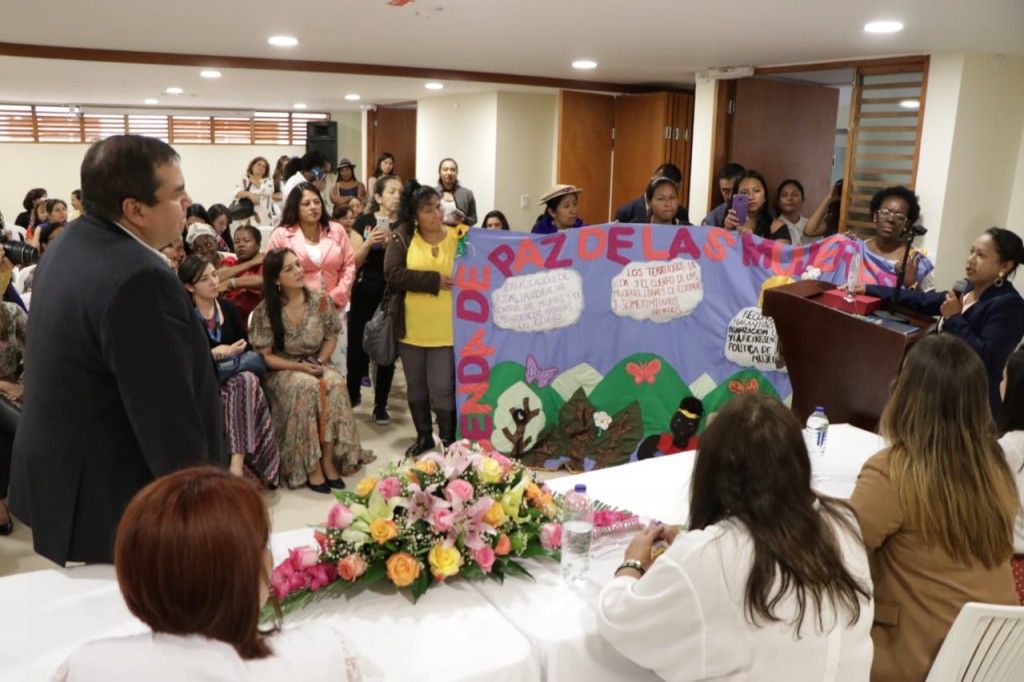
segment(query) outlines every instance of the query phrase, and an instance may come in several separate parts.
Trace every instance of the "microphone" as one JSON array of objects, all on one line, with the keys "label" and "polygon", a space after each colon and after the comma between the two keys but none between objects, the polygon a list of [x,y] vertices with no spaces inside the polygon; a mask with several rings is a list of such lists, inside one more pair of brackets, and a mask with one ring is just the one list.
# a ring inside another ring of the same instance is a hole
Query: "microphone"
[{"label": "microphone", "polygon": [[962,278],[956,280],[953,285],[952,289],[958,299],[961,299],[963,295],[966,291],[969,285],[968,280]]},{"label": "microphone", "polygon": [[928,230],[922,225],[912,225],[909,229],[911,233],[917,236],[922,236],[926,234]]}]

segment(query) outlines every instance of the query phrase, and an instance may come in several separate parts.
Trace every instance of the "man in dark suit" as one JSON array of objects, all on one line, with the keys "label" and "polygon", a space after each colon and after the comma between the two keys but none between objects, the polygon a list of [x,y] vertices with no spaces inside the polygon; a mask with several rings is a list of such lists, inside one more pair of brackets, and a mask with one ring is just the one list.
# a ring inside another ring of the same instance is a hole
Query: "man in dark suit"
[{"label": "man in dark suit", "polygon": [[111,562],[115,529],[130,498],[151,480],[185,466],[207,462],[226,463],[219,389],[205,333],[194,314],[190,299],[159,250],[180,235],[189,203],[177,153],[163,141],[139,136],[117,136],[98,142],[88,149],[80,171],[85,213],[51,246],[37,268],[25,360],[25,398],[14,446],[10,503],[13,513],[33,528],[35,551],[57,562]]},{"label": "man in dark suit", "polygon": [[[650,215],[645,194],[619,207],[615,215],[615,221],[622,223],[645,223],[650,221]],[[651,179],[659,177],[666,177],[673,181],[678,188],[682,180],[681,170],[675,164],[667,163],[656,169]],[[679,206],[676,215],[676,219],[680,225],[690,225],[687,207]]]}]

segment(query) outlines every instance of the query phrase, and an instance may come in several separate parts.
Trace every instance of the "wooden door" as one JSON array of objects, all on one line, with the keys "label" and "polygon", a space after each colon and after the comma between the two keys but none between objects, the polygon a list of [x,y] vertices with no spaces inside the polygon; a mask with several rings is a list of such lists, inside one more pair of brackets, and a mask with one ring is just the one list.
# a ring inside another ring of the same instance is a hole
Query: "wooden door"
[{"label": "wooden door", "polygon": [[[692,143],[692,133],[694,109],[694,94],[690,92],[673,93],[671,100],[672,116],[672,137],[667,162],[672,163],[679,167],[682,173],[682,177],[679,195],[680,205],[689,206],[689,190],[691,171]],[[700,218],[690,215],[691,222],[699,222]]]},{"label": "wooden door", "polygon": [[839,90],[831,87],[753,77],[735,81],[735,94],[727,159],[747,168],[760,171],[766,178],[771,201],[780,182],[790,177],[799,180],[805,188],[805,215],[810,213],[830,190],[837,122]]},{"label": "wooden door", "polygon": [[668,159],[670,143],[673,132],[670,122],[670,93],[660,92],[638,95],[623,95],[615,99],[615,150],[612,186],[612,205],[614,210],[641,195],[644,191],[654,170]]},{"label": "wooden door", "polygon": [[[366,177],[373,173],[378,155],[384,152],[390,152],[395,158],[395,173],[405,181],[415,177],[416,159],[416,138],[417,112],[415,107],[387,107],[381,106],[375,111],[368,112],[367,120],[368,134],[367,144]],[[431,185],[435,184],[436,176],[419,179],[422,184]]]},{"label": "wooden door", "polygon": [[559,97],[558,144],[556,182],[574,185],[585,189],[579,196],[579,215],[587,224],[599,224],[610,221],[609,199],[611,188],[612,164],[612,137],[615,118],[615,96],[568,91],[561,91]]}]

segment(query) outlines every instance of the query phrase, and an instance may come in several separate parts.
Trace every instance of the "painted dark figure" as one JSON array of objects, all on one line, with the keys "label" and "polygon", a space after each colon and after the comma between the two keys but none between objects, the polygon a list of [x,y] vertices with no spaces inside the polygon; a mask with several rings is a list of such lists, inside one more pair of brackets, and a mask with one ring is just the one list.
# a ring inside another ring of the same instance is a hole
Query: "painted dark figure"
[{"label": "painted dark figure", "polygon": [[650,458],[660,455],[669,455],[678,453],[683,451],[696,449],[698,440],[697,431],[704,412],[703,403],[698,399],[691,396],[683,399],[680,403],[678,410],[674,413],[669,425],[669,432],[650,436],[642,441],[637,451],[637,458],[641,460]]}]

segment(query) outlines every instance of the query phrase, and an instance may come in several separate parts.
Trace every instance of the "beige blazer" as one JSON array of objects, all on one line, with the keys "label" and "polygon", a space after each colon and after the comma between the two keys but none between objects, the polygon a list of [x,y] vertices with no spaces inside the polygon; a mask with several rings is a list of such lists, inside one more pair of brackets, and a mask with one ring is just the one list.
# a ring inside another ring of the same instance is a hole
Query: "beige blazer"
[{"label": "beige blazer", "polygon": [[923,681],[961,607],[969,601],[1011,605],[1018,605],[1008,555],[1005,562],[989,570],[978,562],[964,564],[956,561],[940,546],[925,543],[919,530],[907,521],[890,477],[890,453],[883,449],[864,464],[850,501],[857,515],[868,552],[875,593],[874,625],[872,629],[874,652],[871,679],[876,682]]}]

